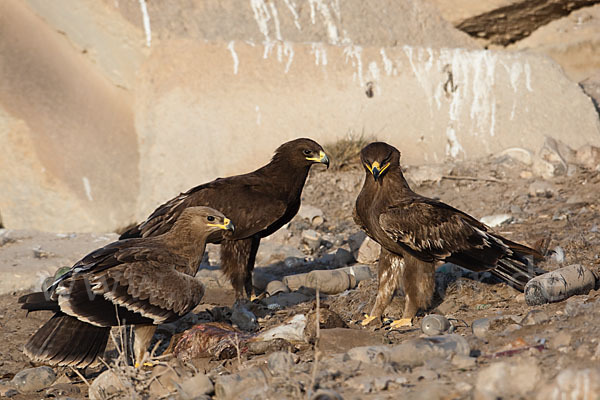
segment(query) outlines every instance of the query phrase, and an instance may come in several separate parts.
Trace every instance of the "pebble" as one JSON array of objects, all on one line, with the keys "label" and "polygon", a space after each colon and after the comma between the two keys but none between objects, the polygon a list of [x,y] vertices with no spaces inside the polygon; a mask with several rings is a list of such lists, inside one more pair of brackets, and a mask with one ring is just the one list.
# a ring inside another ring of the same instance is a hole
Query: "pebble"
[{"label": "pebble", "polygon": [[359,263],[366,264],[372,264],[376,263],[379,259],[379,255],[381,250],[381,246],[376,242],[368,237],[366,237],[358,250],[358,254],[356,258]]},{"label": "pebble", "polygon": [[199,395],[204,395],[210,394],[214,392],[214,386],[212,382],[209,377],[203,374],[199,373],[193,377],[186,380],[181,383],[178,388],[178,391],[182,399],[195,399]]},{"label": "pebble", "polygon": [[243,305],[240,303],[236,302],[233,307],[233,311],[231,316],[231,320],[232,324],[237,326],[241,330],[251,332],[258,330],[259,326],[255,315]]},{"label": "pebble", "polygon": [[541,324],[550,320],[550,316],[542,310],[531,310],[520,322],[521,325],[528,326]]},{"label": "pebble", "polygon": [[106,370],[97,377],[92,383],[89,388],[88,393],[90,400],[103,400],[107,398],[118,398],[123,396],[127,391],[121,380],[119,378],[112,370]]},{"label": "pebble", "polygon": [[517,364],[513,362],[497,362],[479,371],[476,382],[474,399],[489,400],[495,400],[499,398],[526,397],[528,393],[533,391],[536,387],[541,378],[542,373],[535,360],[529,360]]},{"label": "pebble", "polygon": [[0,382],[0,397],[12,397],[18,393],[13,383],[6,381],[8,382]]},{"label": "pebble", "polygon": [[309,301],[312,298],[297,291],[289,293],[279,293],[275,295],[261,300],[261,303],[269,307],[281,308],[285,308]]},{"label": "pebble", "polygon": [[35,392],[49,387],[56,379],[56,375],[53,369],[46,366],[26,369],[19,372],[15,375],[11,381],[19,392]]},{"label": "pebble", "polygon": [[445,332],[449,329],[451,325],[447,318],[441,315],[435,314],[430,314],[425,316],[421,322],[421,328],[422,332],[429,336],[439,335]]},{"label": "pebble", "polygon": [[71,395],[76,395],[80,394],[80,390],[77,386],[70,383],[56,383],[46,390],[46,397],[51,397],[58,398]]}]

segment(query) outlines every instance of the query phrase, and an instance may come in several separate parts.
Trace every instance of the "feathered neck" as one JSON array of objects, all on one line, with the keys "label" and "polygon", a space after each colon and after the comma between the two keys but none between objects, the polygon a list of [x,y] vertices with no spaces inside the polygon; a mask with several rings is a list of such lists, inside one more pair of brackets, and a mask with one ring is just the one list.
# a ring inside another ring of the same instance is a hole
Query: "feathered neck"
[{"label": "feathered neck", "polygon": [[301,192],[306,181],[311,165],[307,163],[306,164],[298,165],[281,153],[276,152],[271,161],[266,165],[256,171],[257,174],[261,174],[269,178],[269,181],[273,183],[273,189],[282,196],[294,198]]},{"label": "feathered neck", "polygon": [[205,250],[208,233],[206,232],[199,234],[197,230],[193,230],[186,224],[180,222],[181,216],[169,231],[162,235],[162,239],[169,250],[174,254],[184,259],[186,263],[185,268],[180,268],[184,266],[179,266],[178,270],[189,275],[194,276],[196,273]]}]

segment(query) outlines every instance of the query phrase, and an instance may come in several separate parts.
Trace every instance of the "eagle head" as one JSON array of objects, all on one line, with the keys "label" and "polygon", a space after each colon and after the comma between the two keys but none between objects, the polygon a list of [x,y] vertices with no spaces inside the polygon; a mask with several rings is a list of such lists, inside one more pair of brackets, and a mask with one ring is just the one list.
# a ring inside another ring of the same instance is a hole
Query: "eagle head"
[{"label": "eagle head", "polygon": [[399,165],[400,157],[400,152],[395,147],[383,142],[373,142],[366,146],[361,151],[360,156],[361,162],[367,173],[372,175],[375,181],[380,181],[389,170],[391,167]]}]

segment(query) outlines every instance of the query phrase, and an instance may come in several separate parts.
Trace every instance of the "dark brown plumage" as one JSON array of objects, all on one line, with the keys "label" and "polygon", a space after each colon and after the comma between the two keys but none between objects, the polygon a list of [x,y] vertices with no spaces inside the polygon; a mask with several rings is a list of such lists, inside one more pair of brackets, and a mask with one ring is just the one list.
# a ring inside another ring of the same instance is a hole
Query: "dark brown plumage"
[{"label": "dark brown plumage", "polygon": [[28,294],[18,300],[27,311],[50,310],[55,312],[54,316],[33,335],[25,346],[25,352],[33,361],[56,365],[68,365],[82,368],[95,363],[104,352],[111,326],[124,325],[136,325],[136,336],[134,346],[136,361],[140,362],[148,346],[157,324],[175,320],[184,315],[198,305],[204,293],[204,286],[193,277],[198,269],[208,236],[216,231],[233,230],[233,225],[222,213],[207,207],[190,207],[183,212],[170,231],[156,237],[119,240],[92,252],[79,261],[67,272],[56,280],[47,291]]},{"label": "dark brown plumage", "polygon": [[270,163],[251,173],[219,179],[193,188],[161,205],[142,223],[122,234],[121,238],[148,237],[167,232],[186,207],[202,205],[219,209],[235,221],[236,227],[234,234],[226,238],[218,236],[209,238],[210,243],[221,243],[221,268],[231,281],[237,299],[252,295],[252,272],[260,240],[276,231],[291,220],[299,210],[302,191],[312,163],[323,163],[329,166],[329,161],[321,146],[311,139],[301,138],[285,143],[278,148]]},{"label": "dark brown plumage", "polygon": [[440,261],[451,262],[473,271],[488,271],[520,290],[539,270],[528,264],[525,255],[543,256],[538,252],[526,246],[508,240],[492,232],[482,223],[465,213],[439,201],[421,196],[412,191],[403,176],[400,164],[400,151],[385,143],[377,142],[367,145],[361,152],[361,160],[366,172],[364,185],[357,199],[354,214],[355,221],[368,235],[382,246],[379,265],[379,287],[376,301],[370,316],[365,320],[365,324],[376,318],[380,318],[397,287],[403,286],[406,298],[403,320],[397,321],[396,326],[408,324],[418,310],[429,307],[433,295],[435,264]]}]

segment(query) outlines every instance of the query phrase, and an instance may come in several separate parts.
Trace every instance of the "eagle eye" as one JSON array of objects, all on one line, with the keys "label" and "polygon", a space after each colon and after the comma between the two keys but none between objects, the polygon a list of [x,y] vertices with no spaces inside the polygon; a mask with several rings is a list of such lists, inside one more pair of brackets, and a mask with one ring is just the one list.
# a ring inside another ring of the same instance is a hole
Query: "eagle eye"
[{"label": "eagle eye", "polygon": [[207,216],[207,220],[210,222],[213,222],[215,219],[215,217],[213,216]]},{"label": "eagle eye", "polygon": [[312,151],[307,149],[305,149],[304,151],[303,149],[303,154],[307,156],[311,155]]}]

